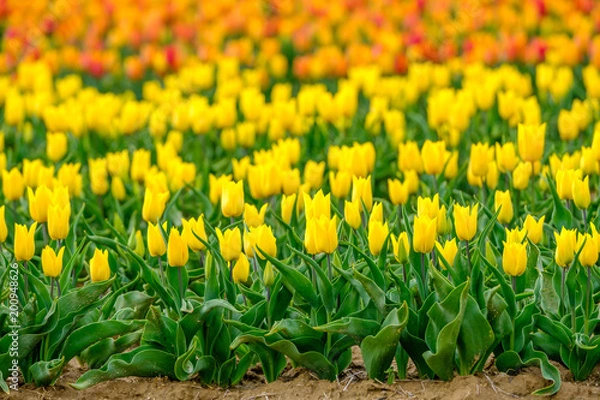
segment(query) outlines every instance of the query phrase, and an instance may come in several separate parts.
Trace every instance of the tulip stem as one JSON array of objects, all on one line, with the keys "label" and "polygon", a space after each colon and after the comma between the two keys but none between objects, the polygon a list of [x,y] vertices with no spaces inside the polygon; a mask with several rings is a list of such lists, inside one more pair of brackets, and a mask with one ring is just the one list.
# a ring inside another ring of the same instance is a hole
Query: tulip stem
[{"label": "tulip stem", "polygon": [[184,292],[182,276],[181,269],[185,267],[178,267],[177,269],[178,273],[179,289],[181,305],[183,306],[184,304]]},{"label": "tulip stem", "polygon": [[59,280],[55,278],[56,285],[57,287],[57,291],[58,297],[61,297],[61,291],[60,282]]},{"label": "tulip stem", "polygon": [[511,285],[514,293],[517,294],[517,287],[516,276],[511,276]]},{"label": "tulip stem", "polygon": [[565,311],[564,303],[565,287],[566,270],[568,269],[567,265],[566,267],[562,268],[561,274],[561,313],[562,315]]},{"label": "tulip stem", "polygon": [[425,253],[421,253],[421,274],[423,285],[424,292],[424,296],[423,300],[424,302],[428,295],[428,293],[426,278],[425,259]]},{"label": "tulip stem", "polygon": [[407,283],[408,283],[407,265],[408,264],[405,264],[407,263],[403,264],[403,274],[404,282]]},{"label": "tulip stem", "polygon": [[54,297],[53,294],[54,288],[54,284],[55,278],[53,277],[51,277],[50,281],[51,285],[49,286],[51,286],[50,291],[50,298],[52,299]]},{"label": "tulip stem", "polygon": [[24,288],[25,302],[27,302],[29,298],[28,279],[28,273],[27,275],[28,267],[28,263],[26,259],[24,262],[24,270],[26,271],[24,275]]},{"label": "tulip stem", "polygon": [[162,283],[164,284],[165,280],[164,272],[163,269],[161,260],[161,256],[158,257],[158,262],[160,273]]},{"label": "tulip stem", "polygon": [[586,297],[586,311],[584,320],[585,322],[585,335],[588,335],[589,326],[589,320],[591,308],[591,267],[587,267],[587,276]]},{"label": "tulip stem", "polygon": [[472,268],[471,262],[470,247],[468,239],[466,242],[466,248],[468,264],[468,276],[472,275],[471,274]]},{"label": "tulip stem", "polygon": [[587,213],[587,209],[584,208],[582,211],[582,215],[584,222],[584,231],[587,232],[588,228]]},{"label": "tulip stem", "polygon": [[331,282],[332,278],[332,271],[331,258],[331,254],[329,253],[327,253],[327,257],[328,271],[329,279]]},{"label": "tulip stem", "polygon": [[43,236],[44,244],[47,244],[48,242],[48,237],[47,224],[42,223],[42,232]]}]

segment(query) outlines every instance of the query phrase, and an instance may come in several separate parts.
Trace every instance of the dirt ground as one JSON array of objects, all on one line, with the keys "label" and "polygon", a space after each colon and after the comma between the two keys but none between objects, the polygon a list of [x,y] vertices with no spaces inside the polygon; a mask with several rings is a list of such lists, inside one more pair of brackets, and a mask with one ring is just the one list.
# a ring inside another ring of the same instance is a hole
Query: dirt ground
[{"label": "dirt ground", "polygon": [[[515,399],[540,398],[530,393],[547,385],[538,368],[528,368],[513,376],[498,372],[492,365],[483,372],[474,376],[462,377],[458,376],[450,382],[419,380],[414,367],[409,370],[410,379],[398,381],[391,385],[368,380],[360,358],[357,353],[353,362],[335,383],[317,379],[311,372],[301,368],[288,368],[278,381],[268,384],[264,380],[260,367],[256,367],[248,372],[242,383],[232,388],[207,387],[195,382],[174,382],[164,378],[124,378],[99,384],[83,391],[78,391],[70,387],[68,383],[75,382],[85,369],[72,362],[54,387],[36,388],[32,385],[24,385],[10,395],[0,395],[0,399],[66,399],[106,400],[128,399],[161,400],[174,399],[215,400],[219,399],[236,400],[264,400],[287,399],[307,400],[318,399],[358,399],[365,400],[388,399],[458,400],[467,399]],[[600,367],[584,382],[573,382],[571,375],[565,368],[559,366],[563,380],[561,390],[552,399],[600,399]]]}]

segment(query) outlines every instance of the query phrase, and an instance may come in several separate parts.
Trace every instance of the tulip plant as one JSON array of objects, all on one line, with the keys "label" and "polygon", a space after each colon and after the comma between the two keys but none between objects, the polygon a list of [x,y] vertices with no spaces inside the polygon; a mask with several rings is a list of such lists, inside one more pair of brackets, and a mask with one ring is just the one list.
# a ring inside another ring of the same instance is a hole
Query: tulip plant
[{"label": "tulip plant", "polygon": [[[70,21],[34,21],[48,34],[31,49],[28,31],[12,25],[40,17],[15,7],[7,8],[0,70],[0,387],[7,392],[15,373],[22,383],[53,386],[75,357],[87,370],[71,386],[82,390],[103,381],[129,376],[160,377],[226,387],[241,383],[249,369],[259,365],[267,382],[277,381],[288,365],[305,368],[321,379],[334,381],[350,366],[354,349],[359,349],[368,378],[383,381],[407,378],[410,363],[422,379],[448,380],[485,371],[491,360],[502,372],[517,373],[526,366],[538,367],[548,383],[533,393],[550,396],[561,389],[560,362],[578,382],[587,379],[600,361],[600,232],[600,66],[597,16],[600,8],[595,2],[543,2],[543,6],[482,2],[480,15],[498,15],[498,21],[460,25],[438,49],[423,32],[435,31],[450,12],[433,3],[421,8],[400,0],[397,11],[381,15],[371,3],[314,7],[252,7],[241,1],[233,16],[222,2],[202,2],[202,13],[187,4],[153,5],[150,21],[123,8],[99,17],[95,0],[84,3]],[[513,15],[529,15],[524,31],[512,35]],[[451,0],[452,15],[465,15],[463,2]],[[132,25],[112,19],[117,15],[131,15]],[[95,26],[83,37],[77,26]],[[135,33],[134,26],[148,27],[148,34]],[[199,35],[188,21],[207,29]],[[315,13],[319,14],[319,29],[313,29]],[[358,14],[367,25],[352,24]]]}]

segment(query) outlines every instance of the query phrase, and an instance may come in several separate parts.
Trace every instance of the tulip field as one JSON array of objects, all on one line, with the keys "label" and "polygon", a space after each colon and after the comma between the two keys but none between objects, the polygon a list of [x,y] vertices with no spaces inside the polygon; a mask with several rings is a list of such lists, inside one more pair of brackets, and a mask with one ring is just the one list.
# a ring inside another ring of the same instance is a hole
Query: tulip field
[{"label": "tulip field", "polygon": [[0,200],[0,388],[6,393],[25,388],[51,388],[77,365],[81,373],[68,375],[68,386],[82,392],[99,384],[129,377],[166,377],[169,383],[188,381],[203,387],[237,388],[257,373],[263,383],[277,382],[291,369],[308,372],[317,380],[339,382],[349,368],[359,368],[372,382],[451,381],[461,376],[516,375],[533,371],[544,379],[525,394],[555,395],[566,382],[598,382],[600,353],[600,3],[589,0],[468,1],[384,0],[248,0],[206,1],[0,0]]}]

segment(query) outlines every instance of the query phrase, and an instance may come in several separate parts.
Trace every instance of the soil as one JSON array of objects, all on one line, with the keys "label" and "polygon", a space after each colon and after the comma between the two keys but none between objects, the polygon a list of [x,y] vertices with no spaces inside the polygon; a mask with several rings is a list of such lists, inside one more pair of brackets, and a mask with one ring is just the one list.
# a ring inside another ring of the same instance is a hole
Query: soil
[{"label": "soil", "polygon": [[[458,376],[450,382],[418,379],[415,367],[409,368],[409,379],[396,381],[391,385],[367,379],[360,355],[357,351],[352,363],[336,382],[321,381],[307,369],[289,367],[276,382],[266,384],[259,365],[250,370],[240,384],[231,388],[209,387],[193,381],[175,382],[165,378],[145,378],[129,377],[102,383],[82,391],[75,390],[69,384],[75,381],[86,370],[76,362],[71,362],[54,387],[36,388],[30,384],[21,386],[18,391],[8,395],[0,394],[0,399],[75,399],[98,400],[138,399],[151,400],[157,399],[232,400],[264,400],[287,399],[305,400],[322,399],[357,399],[366,400],[393,399],[454,400],[487,398],[492,399],[532,399],[541,397],[530,395],[533,391],[548,385],[537,368],[526,368],[514,376],[499,372],[490,363],[483,373],[464,377]],[[600,399],[600,366],[585,382],[574,382],[568,370],[559,365],[563,382],[560,390],[552,399]]]}]

